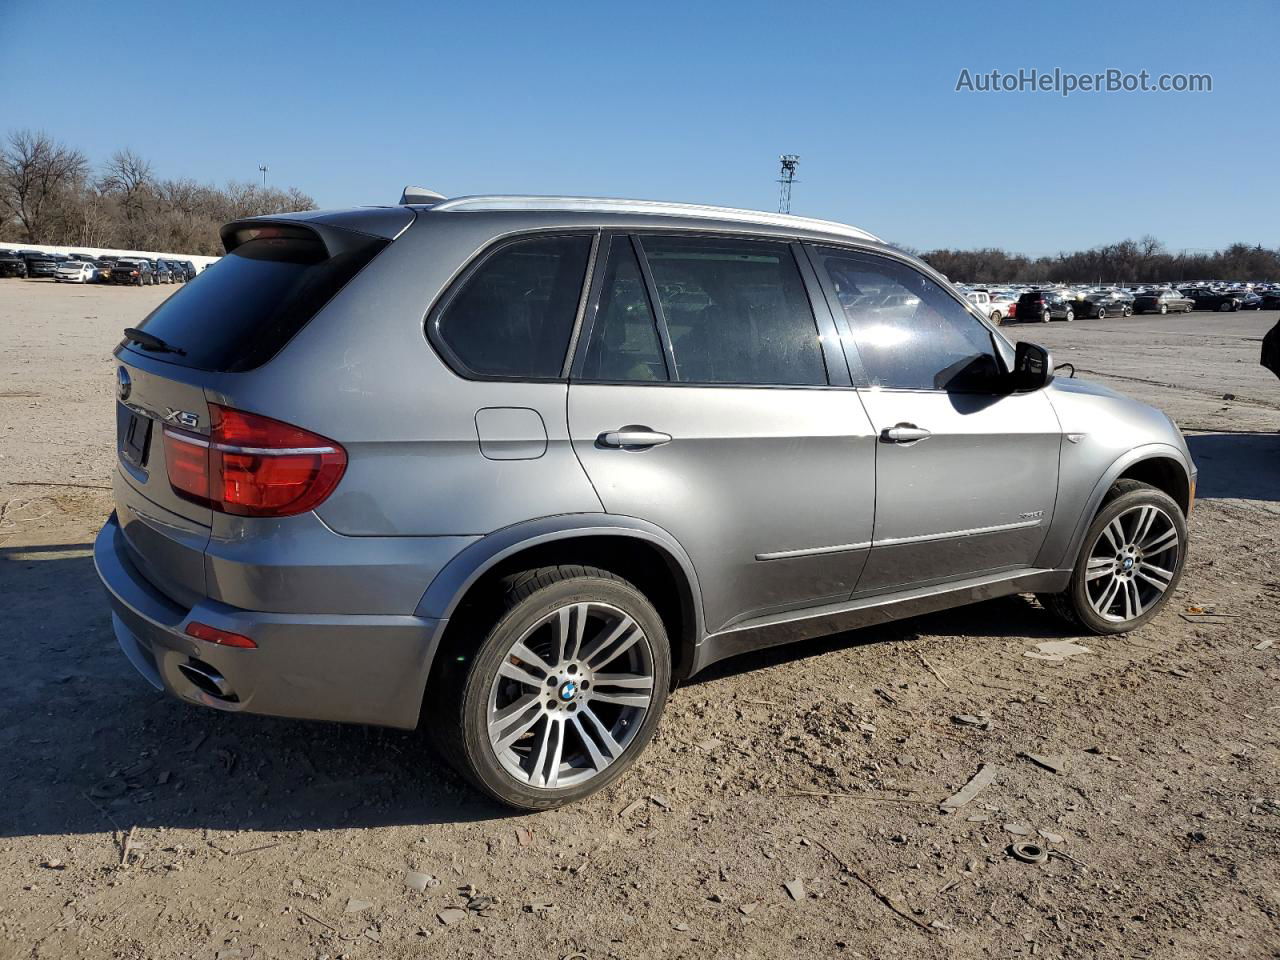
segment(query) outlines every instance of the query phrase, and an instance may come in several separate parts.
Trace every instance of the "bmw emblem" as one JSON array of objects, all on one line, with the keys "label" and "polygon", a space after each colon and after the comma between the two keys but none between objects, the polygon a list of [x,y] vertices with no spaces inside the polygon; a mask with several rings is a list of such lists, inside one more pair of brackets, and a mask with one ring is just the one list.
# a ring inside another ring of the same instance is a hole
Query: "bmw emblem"
[{"label": "bmw emblem", "polygon": [[574,681],[568,680],[559,687],[558,697],[565,702],[573,701],[578,691],[578,684]]},{"label": "bmw emblem", "polygon": [[131,377],[125,367],[121,366],[117,368],[117,394],[120,401],[124,401],[129,398],[131,391]]}]

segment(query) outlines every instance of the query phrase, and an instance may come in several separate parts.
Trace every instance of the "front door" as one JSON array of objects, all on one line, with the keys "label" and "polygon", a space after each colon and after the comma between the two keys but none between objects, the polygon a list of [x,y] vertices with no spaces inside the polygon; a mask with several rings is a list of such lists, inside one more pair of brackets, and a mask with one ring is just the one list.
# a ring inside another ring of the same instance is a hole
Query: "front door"
[{"label": "front door", "polygon": [[882,255],[819,247],[813,251],[830,298],[835,301],[863,381],[862,400],[877,437],[876,477],[877,503],[872,549],[857,589],[859,595],[962,578],[986,572],[1031,566],[1047,533],[1056,498],[1061,431],[1056,415],[1044,391],[1021,394],[996,392],[992,379],[1006,364],[993,332],[940,284],[904,261]]},{"label": "front door", "polygon": [[618,235],[610,243],[607,263],[597,271],[598,306],[590,307],[569,391],[568,418],[573,445],[608,512],[650,520],[675,537],[695,563],[709,632],[772,612],[845,599],[854,587],[870,547],[874,509],[875,437],[855,390],[837,385],[848,376],[827,313],[815,317],[792,245],[762,240],[653,235],[638,240]]}]

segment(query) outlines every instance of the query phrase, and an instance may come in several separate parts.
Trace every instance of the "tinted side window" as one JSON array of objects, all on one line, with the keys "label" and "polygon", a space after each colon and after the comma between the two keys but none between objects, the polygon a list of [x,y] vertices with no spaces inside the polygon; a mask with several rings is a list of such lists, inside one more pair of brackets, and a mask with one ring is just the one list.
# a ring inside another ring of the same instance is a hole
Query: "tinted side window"
[{"label": "tinted side window", "polygon": [[684,382],[798,385],[820,385],[828,382],[813,312],[790,247],[784,243],[748,240],[647,236],[642,245],[656,285],[675,358],[675,378]]},{"label": "tinted side window", "polygon": [[611,243],[599,305],[582,372],[587,379],[614,381],[666,381],[668,377],[666,365],[644,281],[630,237],[615,237]]},{"label": "tinted side window", "polygon": [[912,267],[888,258],[826,248],[816,251],[851,329],[870,385],[893,388],[955,390],[982,389],[1000,369],[990,331],[939,285]]},{"label": "tinted side window", "polygon": [[560,377],[578,307],[591,244],[589,236],[531,238],[506,245],[485,260],[450,301],[436,324],[440,338],[470,372],[483,376],[547,379]]}]

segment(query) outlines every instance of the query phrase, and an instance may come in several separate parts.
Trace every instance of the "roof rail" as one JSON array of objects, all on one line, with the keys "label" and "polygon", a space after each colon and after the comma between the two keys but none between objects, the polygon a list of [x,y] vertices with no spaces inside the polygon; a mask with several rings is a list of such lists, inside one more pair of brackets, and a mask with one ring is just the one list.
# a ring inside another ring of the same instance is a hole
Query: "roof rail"
[{"label": "roof rail", "polygon": [[881,242],[880,238],[859,228],[842,223],[785,214],[706,205],[643,200],[575,197],[527,196],[496,196],[468,196],[449,199],[434,204],[432,211],[467,212],[539,210],[548,211],[614,213],[690,217],[787,227],[841,235],[853,238]]},{"label": "roof rail", "polygon": [[419,186],[405,186],[399,204],[403,205],[410,204],[436,204],[447,199],[443,194]]}]

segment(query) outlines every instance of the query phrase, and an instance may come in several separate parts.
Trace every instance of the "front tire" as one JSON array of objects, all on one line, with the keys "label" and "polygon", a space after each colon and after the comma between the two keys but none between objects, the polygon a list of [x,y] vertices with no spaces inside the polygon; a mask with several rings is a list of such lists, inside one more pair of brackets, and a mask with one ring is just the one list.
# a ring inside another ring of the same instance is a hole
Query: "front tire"
[{"label": "front tire", "polygon": [[1120,634],[1139,628],[1154,618],[1173,596],[1185,563],[1188,534],[1182,511],[1172,498],[1154,487],[1132,480],[1117,481],[1087,531],[1067,591],[1041,598],[1044,603],[1067,621],[1096,634]]},{"label": "front tire", "polygon": [[671,650],[663,623],[650,601],[633,585],[610,572],[591,567],[557,566],[527,571],[503,580],[499,615],[474,649],[462,646],[474,633],[463,634],[443,655],[445,667],[425,693],[439,705],[430,728],[444,757],[478,788],[508,806],[528,810],[550,809],[586,797],[619,779],[633,764],[655,732],[671,683]]},{"label": "front tire", "polygon": [[1100,320],[1106,319],[1106,311],[1104,307],[1099,307],[1096,314],[1096,318]]},{"label": "front tire", "polygon": [[1042,312],[1042,319],[1041,317],[1043,323],[1049,323],[1052,319],[1052,315],[1050,310],[1047,309]]}]

